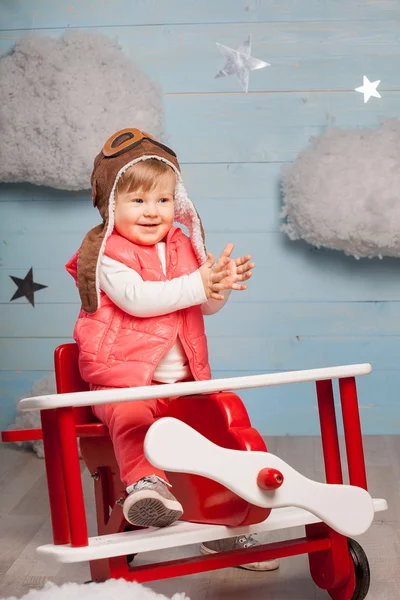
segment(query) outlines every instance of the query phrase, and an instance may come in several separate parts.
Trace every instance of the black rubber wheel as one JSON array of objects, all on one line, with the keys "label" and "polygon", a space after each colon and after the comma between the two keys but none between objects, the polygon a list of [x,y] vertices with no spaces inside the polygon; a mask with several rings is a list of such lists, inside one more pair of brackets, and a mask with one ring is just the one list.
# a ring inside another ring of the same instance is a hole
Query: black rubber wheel
[{"label": "black rubber wheel", "polygon": [[368,559],[363,549],[358,542],[350,538],[348,540],[348,547],[350,555],[354,565],[356,582],[355,590],[351,600],[364,600],[368,593],[370,585],[370,571]]}]

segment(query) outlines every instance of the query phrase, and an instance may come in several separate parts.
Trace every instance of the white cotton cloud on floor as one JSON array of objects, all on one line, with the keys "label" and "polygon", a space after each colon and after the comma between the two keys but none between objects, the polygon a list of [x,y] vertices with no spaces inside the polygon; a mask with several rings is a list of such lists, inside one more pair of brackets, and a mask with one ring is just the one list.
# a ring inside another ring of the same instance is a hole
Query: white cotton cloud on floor
[{"label": "white cotton cloud on floor", "polygon": [[[21,397],[16,400],[17,408],[17,412],[19,401],[24,398],[52,394],[56,394],[56,388],[55,373],[50,374],[42,377],[34,382],[29,394]],[[25,412],[18,412],[14,424],[13,422],[7,429],[16,430],[37,428],[41,428],[40,411],[27,411]],[[17,445],[27,449],[30,448],[36,453],[39,458],[44,458],[43,442],[40,440],[30,440],[32,441],[20,442],[16,442]]]},{"label": "white cotton cloud on floor", "polygon": [[310,147],[301,152],[293,164],[284,168],[282,187],[284,203],[281,216],[286,220],[281,229],[293,240],[302,239],[317,247],[325,247],[342,251],[357,258],[366,257],[400,256],[400,119],[387,119],[376,129],[341,130],[336,128],[330,128],[318,138],[312,138]]},{"label": "white cotton cloud on floor", "polygon": [[57,38],[29,36],[18,42],[10,54],[0,59],[0,182],[25,182],[69,190],[89,189],[94,158],[110,135],[124,127],[135,127],[146,131],[158,138],[162,137],[163,119],[161,90],[118,46],[116,42],[101,34],[74,31]]},{"label": "white cotton cloud on floor", "polygon": [[[37,590],[31,590],[19,600],[169,600],[165,595],[156,593],[149,589],[135,582],[128,582],[121,579],[117,580],[110,580],[103,583],[78,584],[74,583],[67,583],[59,587],[51,583],[46,583],[43,589]],[[184,593],[175,593],[170,600],[190,600]],[[2,600],[18,600],[14,596]]]}]

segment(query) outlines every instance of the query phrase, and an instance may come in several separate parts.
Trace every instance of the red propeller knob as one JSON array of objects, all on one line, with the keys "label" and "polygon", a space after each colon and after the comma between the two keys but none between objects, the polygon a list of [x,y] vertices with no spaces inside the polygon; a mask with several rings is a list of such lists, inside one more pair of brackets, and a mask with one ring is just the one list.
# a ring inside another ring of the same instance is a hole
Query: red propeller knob
[{"label": "red propeller knob", "polygon": [[274,490],[278,488],[283,484],[284,478],[282,473],[276,469],[270,468],[265,468],[260,470],[257,477],[257,484],[261,489],[266,490]]}]

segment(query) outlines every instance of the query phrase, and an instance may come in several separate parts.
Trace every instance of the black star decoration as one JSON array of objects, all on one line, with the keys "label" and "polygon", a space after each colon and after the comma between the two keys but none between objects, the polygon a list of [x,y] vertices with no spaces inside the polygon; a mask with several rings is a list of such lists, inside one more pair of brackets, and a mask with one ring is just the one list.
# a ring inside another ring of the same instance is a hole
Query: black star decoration
[{"label": "black star decoration", "polygon": [[11,278],[18,287],[11,300],[12,301],[25,296],[32,306],[35,306],[34,301],[34,292],[38,291],[49,286],[36,283],[33,280],[33,270],[32,266],[24,279],[16,277],[10,275]]}]

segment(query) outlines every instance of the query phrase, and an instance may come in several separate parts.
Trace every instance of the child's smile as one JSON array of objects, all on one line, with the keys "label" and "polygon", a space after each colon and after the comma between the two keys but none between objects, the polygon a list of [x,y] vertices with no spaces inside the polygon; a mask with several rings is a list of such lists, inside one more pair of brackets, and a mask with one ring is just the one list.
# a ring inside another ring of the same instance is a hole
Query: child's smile
[{"label": "child's smile", "polygon": [[165,238],[174,221],[174,196],[176,177],[172,170],[159,179],[156,186],[152,189],[148,190],[139,189],[118,194],[115,206],[115,228],[119,233],[132,242],[143,245],[152,245],[156,244]]}]

